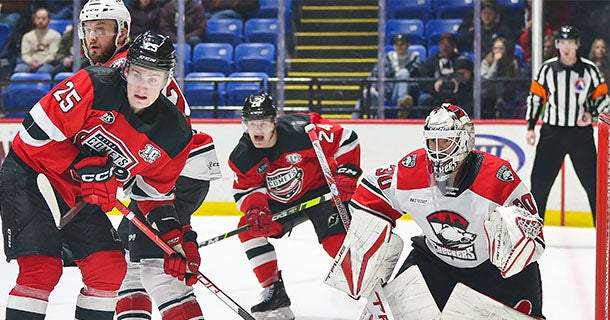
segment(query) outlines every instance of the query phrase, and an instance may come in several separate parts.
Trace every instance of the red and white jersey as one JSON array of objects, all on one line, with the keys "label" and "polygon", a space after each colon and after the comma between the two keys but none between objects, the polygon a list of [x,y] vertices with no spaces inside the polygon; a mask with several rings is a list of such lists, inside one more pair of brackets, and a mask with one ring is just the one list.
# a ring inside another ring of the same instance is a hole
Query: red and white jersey
[{"label": "red and white jersey", "polygon": [[435,184],[424,148],[418,149],[399,160],[373,170],[364,176],[352,199],[351,205],[387,220],[394,222],[404,214],[409,214],[422,230],[429,250],[441,260],[450,265],[461,268],[472,268],[489,259],[487,244],[483,223],[497,206],[517,205],[538,217],[538,212],[532,194],[514,171],[508,162],[491,154],[473,150],[465,161],[464,175],[456,188],[446,196]]},{"label": "red and white jersey", "polygon": [[332,172],[339,166],[343,164],[352,164],[360,167],[360,147],[357,135],[354,131],[323,118],[318,113],[284,115],[278,118],[278,124],[276,128],[277,142],[272,148],[257,148],[253,145],[249,135],[245,132],[229,158],[229,165],[234,174],[233,194],[238,207],[243,213],[254,207],[260,208],[269,206],[273,211],[283,209],[291,203],[300,199],[309,199],[329,192],[326,182],[308,135],[303,128],[310,123],[316,124],[316,132],[319,137],[323,151],[327,158]]},{"label": "red and white jersey", "polygon": [[123,188],[133,191],[141,209],[146,214],[156,206],[173,201],[173,189],[175,182],[183,168],[191,149],[192,132],[183,114],[168,100],[162,96],[140,114],[134,114],[127,99],[125,82],[122,78],[119,70],[100,66],[85,68],[57,85],[30,110],[12,144],[13,151],[28,165],[38,172],[46,174],[51,183],[69,205],[73,206],[80,191],[80,183],[71,176],[70,167],[78,156],[84,156],[109,153],[116,167],[115,174],[121,183],[130,182]]},{"label": "red and white jersey", "polygon": [[[193,148],[183,172],[180,175],[199,180],[213,181],[221,178],[221,174],[219,162],[212,137],[206,133],[194,131]],[[190,124],[190,108],[186,99],[179,87],[173,76],[171,76],[166,86],[162,91],[162,94],[175,104],[178,109],[184,113]],[[121,69],[125,64],[128,51],[128,45],[118,51],[104,66]]]}]

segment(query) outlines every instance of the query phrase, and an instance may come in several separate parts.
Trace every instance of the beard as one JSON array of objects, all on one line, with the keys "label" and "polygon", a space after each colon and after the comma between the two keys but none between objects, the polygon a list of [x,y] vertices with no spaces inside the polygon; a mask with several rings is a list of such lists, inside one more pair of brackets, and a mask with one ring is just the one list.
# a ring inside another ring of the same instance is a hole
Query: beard
[{"label": "beard", "polygon": [[116,46],[112,45],[111,47],[104,50],[100,52],[91,53],[90,51],[88,55],[90,59],[94,65],[98,63],[103,64],[107,62],[113,57],[116,50]]}]

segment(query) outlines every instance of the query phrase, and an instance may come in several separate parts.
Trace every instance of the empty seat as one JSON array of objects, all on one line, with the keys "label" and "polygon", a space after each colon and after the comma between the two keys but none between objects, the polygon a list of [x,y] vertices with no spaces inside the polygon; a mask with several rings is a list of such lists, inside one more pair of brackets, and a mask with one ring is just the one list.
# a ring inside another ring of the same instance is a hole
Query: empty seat
[{"label": "empty seat", "polygon": [[243,106],[244,101],[249,95],[267,91],[268,75],[262,72],[235,72],[230,75],[228,79],[233,80],[237,78],[255,78],[259,79],[246,82],[235,82],[229,81],[227,84],[227,104],[233,106]]},{"label": "empty seat", "polygon": [[[191,80],[195,79],[214,78],[225,79],[225,74],[218,72],[191,72],[186,77],[184,94],[191,108],[191,117],[206,118],[214,118],[214,111],[202,110],[196,110],[197,107],[202,106],[222,106],[226,105],[226,82],[220,81],[217,82],[213,81],[198,81],[196,82]],[[218,118],[233,117],[234,111],[219,111]]]},{"label": "empty seat", "polygon": [[[51,88],[51,76],[47,73],[14,73],[10,78],[10,83],[7,91],[2,94],[7,118],[8,117],[24,117],[27,113]],[[38,82],[18,82],[20,81],[40,81]]]},{"label": "empty seat", "polygon": [[397,34],[402,33],[408,35],[411,41],[411,44],[424,44],[424,24],[422,20],[416,19],[389,19],[386,24],[386,44],[392,44],[392,37]]},{"label": "empty seat", "polygon": [[62,81],[71,76],[75,74],[72,72],[58,72],[53,78],[53,86],[57,85],[58,84]]},{"label": "empty seat", "polygon": [[473,6],[473,0],[436,0],[434,3],[434,10],[438,19],[462,19],[465,15]]},{"label": "empty seat", "polygon": [[431,16],[431,12],[432,8],[431,4],[432,0],[420,0],[416,1],[410,0],[389,0],[387,6],[388,18],[393,19],[420,19],[425,23]]},{"label": "empty seat", "polygon": [[233,46],[229,43],[198,43],[193,51],[193,72],[220,72],[226,76],[233,72]]},{"label": "empty seat", "polygon": [[458,34],[458,29],[461,23],[462,23],[462,19],[431,19],[426,24],[426,29],[427,47],[429,48],[434,45],[437,45],[441,34],[446,33]]},{"label": "empty seat", "polygon": [[[192,49],[190,44],[186,43],[184,43],[184,74],[188,74],[188,73],[192,72]],[[179,49],[178,45],[174,42],[174,47],[176,51],[175,54],[177,58],[177,60],[182,60],[179,56]]]},{"label": "empty seat", "polygon": [[276,45],[277,41],[278,27],[278,20],[274,18],[254,18],[246,21],[244,28],[244,42],[255,43],[271,43]]},{"label": "empty seat", "polygon": [[235,48],[235,72],[265,72],[268,76],[273,76],[275,72],[274,70],[275,64],[275,48],[273,44],[267,43],[242,43]]},{"label": "empty seat", "polygon": [[48,26],[49,28],[57,31],[62,34],[67,30],[68,26],[72,26],[74,24],[73,23],[72,19],[51,19]]},{"label": "empty seat", "polygon": [[205,42],[220,43],[229,43],[235,46],[242,42],[243,30],[243,24],[242,20],[238,19],[210,19],[212,20],[207,20],[207,24],[205,38]]}]

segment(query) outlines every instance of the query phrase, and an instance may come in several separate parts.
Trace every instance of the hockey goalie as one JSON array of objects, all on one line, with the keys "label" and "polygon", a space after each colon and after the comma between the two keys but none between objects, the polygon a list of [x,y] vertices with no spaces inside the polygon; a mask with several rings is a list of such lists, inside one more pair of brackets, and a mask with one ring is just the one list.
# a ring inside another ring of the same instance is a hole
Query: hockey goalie
[{"label": "hockey goalie", "polygon": [[[361,319],[423,319],[543,319],[540,269],[537,262],[544,250],[543,224],[531,193],[507,161],[488,153],[474,150],[474,126],[466,113],[460,107],[446,103],[434,109],[426,119],[423,134],[425,147],[414,151],[398,160],[372,170],[362,179],[350,204],[352,221],[345,240],[325,280],[327,284],[347,293],[354,298],[366,297],[370,301]],[[422,234],[411,238],[412,248],[401,265],[396,266],[403,247],[401,238],[392,232],[396,220],[408,213],[422,230]],[[383,311],[373,309],[384,307]]]}]

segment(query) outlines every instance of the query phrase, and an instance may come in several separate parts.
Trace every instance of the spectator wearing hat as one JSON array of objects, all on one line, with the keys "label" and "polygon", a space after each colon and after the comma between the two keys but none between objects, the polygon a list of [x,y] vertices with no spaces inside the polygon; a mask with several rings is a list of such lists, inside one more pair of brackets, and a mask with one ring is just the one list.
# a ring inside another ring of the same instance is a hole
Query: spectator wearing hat
[{"label": "spectator wearing hat", "polygon": [[[420,87],[424,92],[419,95],[418,104],[423,110],[417,117],[425,117],[432,108],[440,104],[440,102],[447,100],[447,94],[454,89],[449,89],[450,83],[446,82],[454,77],[456,69],[454,65],[455,60],[459,58],[465,58],[469,60],[465,54],[461,54],[457,49],[457,44],[456,37],[450,33],[443,33],[439,40],[439,52],[428,58],[422,66],[421,71],[421,77],[426,78],[433,78],[437,80],[433,81],[427,81],[420,83]],[[441,93],[441,85],[445,83],[444,89]],[[456,102],[455,103],[461,106],[463,105]]]},{"label": "spectator wearing hat", "polygon": [[[481,25],[481,56],[485,57],[491,50],[493,42],[496,38],[501,37],[510,39],[515,44],[516,36],[506,22],[506,19],[502,19],[501,11],[497,1],[492,0],[481,1],[481,9],[480,13]],[[474,35],[474,22],[472,18],[465,17],[458,29],[458,46],[461,51],[473,51]]]},{"label": "spectator wearing hat", "polygon": [[[385,57],[384,73],[386,79],[406,80],[420,75],[420,69],[422,62],[418,52],[408,52],[411,41],[406,34],[397,34],[393,36],[393,44],[394,50],[389,51]],[[397,118],[406,118],[409,114],[414,102],[413,96],[418,92],[417,84],[413,82],[401,81],[395,82],[386,80],[384,90],[386,104],[397,105],[398,110]],[[371,106],[376,106],[379,94],[375,83],[370,87],[371,95]],[[362,100],[358,100],[356,107],[355,118],[361,118],[360,107]],[[377,77],[379,65],[375,64],[371,73],[372,79]],[[367,89],[362,93],[367,97]]]}]

